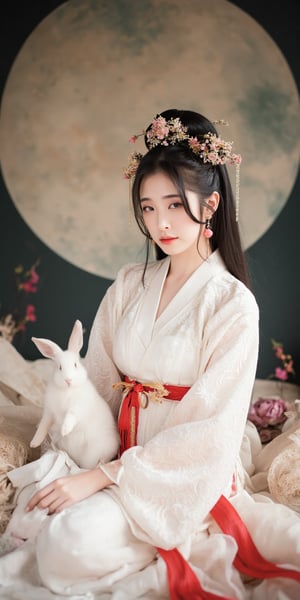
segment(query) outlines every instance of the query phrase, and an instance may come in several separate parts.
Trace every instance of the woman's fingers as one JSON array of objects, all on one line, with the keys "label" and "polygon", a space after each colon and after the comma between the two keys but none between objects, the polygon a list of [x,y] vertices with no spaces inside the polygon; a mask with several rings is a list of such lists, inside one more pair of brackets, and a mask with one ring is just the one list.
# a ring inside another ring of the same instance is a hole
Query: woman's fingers
[{"label": "woman's fingers", "polygon": [[35,493],[29,502],[27,506],[27,510],[31,510],[35,507],[42,509],[48,508],[49,512],[53,512],[59,506],[65,502],[71,500],[68,483],[69,483],[69,478],[63,478],[54,481],[46,486],[42,489]]},{"label": "woman's fingers", "polygon": [[27,512],[36,507],[43,509],[48,508],[49,513],[57,512],[91,495],[113,483],[105,474],[101,469],[95,468],[94,470],[81,472],[77,474],[64,477],[55,480],[34,494],[27,505]]},{"label": "woman's fingers", "polygon": [[46,508],[48,507],[47,500],[46,500],[48,495],[53,491],[53,484],[49,484],[34,494],[32,498],[30,500],[27,505],[27,511],[31,510],[37,506],[40,508]]}]

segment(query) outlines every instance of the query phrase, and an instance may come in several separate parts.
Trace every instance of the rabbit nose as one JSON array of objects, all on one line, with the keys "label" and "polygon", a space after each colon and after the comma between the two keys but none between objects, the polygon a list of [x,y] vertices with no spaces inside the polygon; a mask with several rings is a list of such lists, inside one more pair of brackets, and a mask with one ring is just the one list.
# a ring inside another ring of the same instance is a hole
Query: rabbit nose
[{"label": "rabbit nose", "polygon": [[66,378],[65,381],[66,382],[68,386],[70,386],[72,382],[72,379],[68,378]]}]

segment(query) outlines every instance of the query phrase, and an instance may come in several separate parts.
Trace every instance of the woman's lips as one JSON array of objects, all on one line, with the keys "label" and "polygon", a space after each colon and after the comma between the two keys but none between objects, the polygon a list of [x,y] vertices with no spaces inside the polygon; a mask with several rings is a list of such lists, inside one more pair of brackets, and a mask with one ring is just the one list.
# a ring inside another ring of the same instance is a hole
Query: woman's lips
[{"label": "woman's lips", "polygon": [[160,238],[160,243],[165,244],[170,244],[178,239],[177,237],[169,237],[167,238]]}]

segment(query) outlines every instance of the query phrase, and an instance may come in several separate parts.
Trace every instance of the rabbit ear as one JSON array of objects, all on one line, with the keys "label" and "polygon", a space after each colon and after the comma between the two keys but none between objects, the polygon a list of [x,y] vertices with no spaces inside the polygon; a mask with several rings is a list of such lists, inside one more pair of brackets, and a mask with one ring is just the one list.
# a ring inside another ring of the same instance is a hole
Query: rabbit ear
[{"label": "rabbit ear", "polygon": [[74,324],[73,329],[70,336],[68,344],[68,350],[70,350],[78,354],[83,345],[83,336],[82,323],[78,320],[76,320]]},{"label": "rabbit ear", "polygon": [[40,351],[42,355],[48,358],[54,359],[55,358],[62,352],[61,348],[55,343],[52,341],[47,339],[41,338],[32,337],[31,339]]}]

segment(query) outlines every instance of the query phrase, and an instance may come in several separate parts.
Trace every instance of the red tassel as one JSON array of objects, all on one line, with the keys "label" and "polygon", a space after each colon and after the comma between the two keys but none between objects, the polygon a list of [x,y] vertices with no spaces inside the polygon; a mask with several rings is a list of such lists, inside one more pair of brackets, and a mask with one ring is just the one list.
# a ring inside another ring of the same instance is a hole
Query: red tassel
[{"label": "red tassel", "polygon": [[188,563],[177,549],[167,550],[157,548],[159,553],[166,563],[170,598],[172,600],[233,600],[235,599],[214,594],[203,589],[198,579]]},{"label": "red tassel", "polygon": [[253,541],[243,521],[229,500],[222,495],[216,504],[210,512],[220,528],[224,533],[230,535],[236,540],[238,547],[238,552],[234,561],[235,567],[241,572],[253,578],[268,579],[275,577],[279,577],[290,578],[300,582],[300,571],[281,567],[267,560],[260,554]]},{"label": "red tassel", "polygon": [[118,426],[120,437],[121,446],[120,447],[120,455],[129,448],[137,444],[136,440],[138,427],[139,403],[139,392],[143,390],[143,386],[136,383],[132,389],[127,394],[122,403],[121,411],[119,415]]}]

